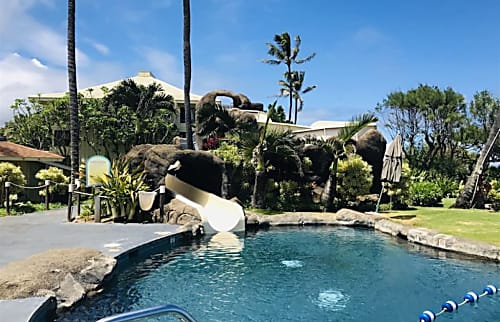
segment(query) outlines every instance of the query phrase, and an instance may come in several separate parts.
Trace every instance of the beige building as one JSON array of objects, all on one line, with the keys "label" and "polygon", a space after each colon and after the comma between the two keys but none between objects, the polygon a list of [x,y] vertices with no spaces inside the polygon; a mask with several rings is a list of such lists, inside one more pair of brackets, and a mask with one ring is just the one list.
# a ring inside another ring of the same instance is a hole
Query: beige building
[{"label": "beige building", "polygon": [[[300,138],[309,137],[313,137],[321,139],[326,139],[337,135],[342,128],[350,123],[346,121],[317,121],[308,126],[295,124],[274,122],[270,120],[268,127],[272,129],[290,130],[295,136]],[[263,125],[266,121],[267,113],[260,111],[246,111],[255,115],[258,123]],[[370,123],[369,125],[355,135],[352,139],[356,139],[370,129],[377,129],[376,123]]]},{"label": "beige building", "polygon": [[[156,83],[161,86],[165,94],[173,96],[177,113],[176,125],[181,133],[186,133],[184,107],[184,90],[158,79],[149,71],[139,71],[137,75],[126,79],[122,79],[107,83],[93,86],[81,89],[78,92],[86,98],[103,98],[108,92],[121,84],[124,80],[128,79],[133,80],[137,85],[147,86]],[[30,96],[29,98],[43,103],[45,101],[50,101],[64,97],[68,92],[55,92],[53,93],[46,93]],[[194,107],[201,98],[203,96],[191,93],[190,96],[190,103],[194,114]],[[191,118],[194,122],[194,117]]]}]

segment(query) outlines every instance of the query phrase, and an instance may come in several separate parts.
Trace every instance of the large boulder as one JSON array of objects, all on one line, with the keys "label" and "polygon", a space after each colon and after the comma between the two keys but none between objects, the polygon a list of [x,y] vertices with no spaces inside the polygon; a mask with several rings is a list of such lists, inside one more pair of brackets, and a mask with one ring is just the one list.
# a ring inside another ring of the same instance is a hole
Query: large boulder
[{"label": "large boulder", "polygon": [[303,150],[301,153],[303,157],[308,157],[311,161],[311,165],[308,170],[304,173],[306,181],[312,182],[316,182],[318,184],[326,182],[329,174],[329,168],[333,160],[332,155],[327,152],[322,148],[318,146],[309,144],[304,146]]},{"label": "large boulder", "polygon": [[370,193],[376,194],[380,193],[382,187],[380,178],[381,178],[382,167],[383,163],[383,159],[387,143],[385,139],[379,131],[371,129],[366,132],[357,140],[356,145],[356,150],[357,154],[361,156],[363,160],[372,166],[373,181],[372,185],[370,189]]},{"label": "large boulder", "polygon": [[220,196],[221,195],[222,179],[224,169],[224,165],[223,161],[211,153],[204,151],[183,150],[174,145],[141,145],[133,147],[124,157],[130,162],[132,168],[144,169],[146,173],[146,182],[152,190],[164,184],[164,179],[167,174],[169,166],[179,160],[181,167],[174,172],[178,178],[196,187]]}]

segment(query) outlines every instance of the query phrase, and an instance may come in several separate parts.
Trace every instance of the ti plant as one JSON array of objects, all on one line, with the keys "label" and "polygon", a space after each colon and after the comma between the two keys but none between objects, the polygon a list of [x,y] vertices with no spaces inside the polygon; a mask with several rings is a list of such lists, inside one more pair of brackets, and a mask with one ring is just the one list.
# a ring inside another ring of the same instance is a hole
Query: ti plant
[{"label": "ti plant", "polygon": [[101,194],[106,197],[105,202],[111,213],[113,219],[122,217],[127,219],[129,221],[133,220],[135,215],[138,213],[138,195],[139,191],[146,191],[149,187],[144,183],[145,177],[144,171],[131,170],[128,163],[125,161],[118,160],[113,162],[110,174],[101,175],[96,179],[101,186]]}]

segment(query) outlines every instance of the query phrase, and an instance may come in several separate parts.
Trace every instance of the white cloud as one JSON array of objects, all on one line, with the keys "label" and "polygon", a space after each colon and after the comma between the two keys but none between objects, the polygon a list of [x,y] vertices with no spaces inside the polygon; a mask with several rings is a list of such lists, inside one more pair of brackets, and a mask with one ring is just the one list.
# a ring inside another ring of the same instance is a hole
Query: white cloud
[{"label": "white cloud", "polygon": [[179,67],[180,63],[174,55],[164,51],[152,48],[144,48],[140,53],[145,57],[147,65],[148,66],[144,66],[151,69],[150,70],[156,77],[174,85],[178,86],[183,83],[183,70]]},{"label": "white cloud", "polygon": [[110,54],[109,53],[110,51],[108,47],[103,44],[95,42],[93,42],[92,45],[97,51],[104,55]]},{"label": "white cloud", "polygon": [[[66,66],[66,31],[64,27],[60,30],[55,30],[38,22],[29,14],[29,10],[36,5],[40,4],[47,6],[51,6],[53,2],[46,0],[16,0],[7,2],[0,12],[0,43],[2,43],[2,49],[7,52],[23,51],[48,63],[59,66]],[[88,57],[83,53],[77,49],[77,64],[87,65],[88,61]]]},{"label": "white cloud", "polygon": [[37,59],[36,58],[32,58],[31,60],[33,64],[37,67],[44,69],[48,69],[48,67],[42,63]]},{"label": "white cloud", "polygon": [[355,42],[361,45],[376,45],[382,42],[384,42],[389,39],[388,38],[384,33],[372,27],[365,27],[361,28],[355,32],[353,38]]},{"label": "white cloud", "polygon": [[17,98],[25,98],[30,95],[35,95],[39,93],[65,90],[67,81],[66,69],[50,69],[46,66],[42,64],[36,59],[23,57],[16,52],[0,58],[0,124],[3,124],[7,120],[11,119],[12,115],[9,108]]}]

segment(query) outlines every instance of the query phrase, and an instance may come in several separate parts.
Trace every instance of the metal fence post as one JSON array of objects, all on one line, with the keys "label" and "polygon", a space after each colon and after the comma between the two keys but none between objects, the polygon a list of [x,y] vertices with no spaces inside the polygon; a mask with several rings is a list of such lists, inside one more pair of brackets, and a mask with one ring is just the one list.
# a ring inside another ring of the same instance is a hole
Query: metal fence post
[{"label": "metal fence post", "polygon": [[4,183],[5,189],[5,195],[6,207],[6,211],[7,215],[10,215],[10,195],[9,191],[10,185],[11,183],[7,181]]},{"label": "metal fence post", "polygon": [[69,183],[68,188],[68,206],[67,217],[67,221],[70,222],[72,221],[72,206],[73,192],[73,184],[71,183]]},{"label": "metal fence post", "polygon": [[[165,194],[165,185],[160,185],[159,190],[159,204],[160,210],[159,208],[160,222],[164,222],[165,211],[164,213]],[[168,217],[167,220],[168,222]]]},{"label": "metal fence post", "polygon": [[48,210],[49,210],[49,190],[50,180],[45,180],[45,209]]}]

